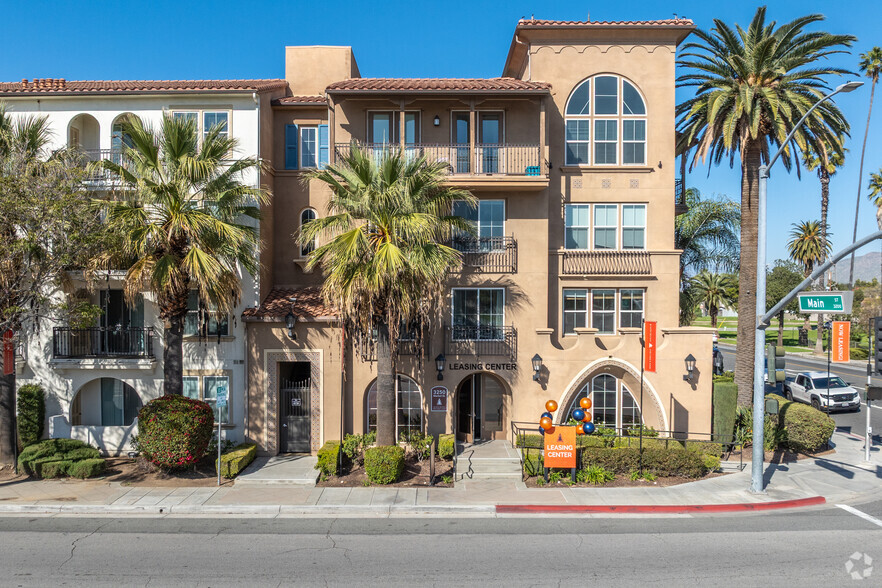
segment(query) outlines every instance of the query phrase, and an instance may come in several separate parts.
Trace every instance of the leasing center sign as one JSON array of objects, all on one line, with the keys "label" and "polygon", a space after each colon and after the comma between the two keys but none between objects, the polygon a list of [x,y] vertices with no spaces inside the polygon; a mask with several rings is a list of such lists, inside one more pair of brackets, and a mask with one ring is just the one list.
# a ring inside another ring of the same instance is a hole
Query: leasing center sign
[{"label": "leasing center sign", "polygon": [[576,467],[576,428],[572,426],[556,426],[544,434],[544,467],[549,468],[562,468],[571,469]]}]

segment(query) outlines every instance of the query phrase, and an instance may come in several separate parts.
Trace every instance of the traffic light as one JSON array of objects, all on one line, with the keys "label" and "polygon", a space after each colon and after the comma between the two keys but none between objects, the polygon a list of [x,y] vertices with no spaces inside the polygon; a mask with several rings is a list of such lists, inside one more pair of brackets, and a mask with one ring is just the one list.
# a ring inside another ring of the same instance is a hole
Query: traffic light
[{"label": "traffic light", "polygon": [[778,347],[769,343],[766,350],[766,359],[768,374],[768,382],[771,384],[776,384],[779,382],[784,382],[786,378],[785,369],[785,351],[784,347]]},{"label": "traffic light", "polygon": [[882,374],[882,316],[873,318],[874,325],[875,341],[875,370],[876,374]]}]

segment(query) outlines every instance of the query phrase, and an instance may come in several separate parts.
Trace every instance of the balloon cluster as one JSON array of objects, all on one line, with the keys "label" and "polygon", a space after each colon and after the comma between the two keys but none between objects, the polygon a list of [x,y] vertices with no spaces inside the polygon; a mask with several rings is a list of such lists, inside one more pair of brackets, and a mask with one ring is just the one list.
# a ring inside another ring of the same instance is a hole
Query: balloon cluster
[{"label": "balloon cluster", "polygon": [[[595,426],[592,420],[592,416],[589,410],[592,405],[591,399],[586,397],[579,400],[580,407],[573,410],[572,414],[572,418],[577,421],[576,431],[578,435],[594,433]],[[553,400],[548,400],[545,405],[546,411],[540,416],[540,433],[549,433],[553,431],[553,413],[557,410],[558,406],[557,402]]]}]

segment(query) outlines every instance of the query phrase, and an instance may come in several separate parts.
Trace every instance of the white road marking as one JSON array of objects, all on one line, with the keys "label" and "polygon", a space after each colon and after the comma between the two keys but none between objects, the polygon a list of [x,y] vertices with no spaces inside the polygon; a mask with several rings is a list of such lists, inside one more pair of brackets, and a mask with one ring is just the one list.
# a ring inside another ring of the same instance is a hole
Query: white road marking
[{"label": "white road marking", "polygon": [[854,508],[850,506],[841,504],[837,504],[836,506],[846,511],[872,523],[882,528],[882,520],[876,518],[872,516]]}]

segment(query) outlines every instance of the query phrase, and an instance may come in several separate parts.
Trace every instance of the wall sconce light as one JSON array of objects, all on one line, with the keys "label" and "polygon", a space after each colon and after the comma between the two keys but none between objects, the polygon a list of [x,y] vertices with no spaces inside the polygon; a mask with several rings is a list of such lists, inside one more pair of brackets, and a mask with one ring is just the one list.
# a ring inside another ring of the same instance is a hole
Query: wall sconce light
[{"label": "wall sconce light", "polygon": [[695,368],[696,360],[691,353],[685,358],[685,363],[687,374],[683,376],[684,381],[692,381],[693,376]]},{"label": "wall sconce light", "polygon": [[296,323],[296,317],[293,312],[289,311],[285,318],[285,323],[288,330],[288,335],[290,339],[296,341],[296,334],[294,330]]},{"label": "wall sconce light", "polygon": [[531,360],[533,371],[533,381],[539,381],[540,377],[540,373],[542,368],[542,360],[541,356],[537,352]]},{"label": "wall sconce light", "polygon": [[435,359],[436,368],[437,372],[437,380],[442,382],[443,378],[443,372],[445,367],[446,359],[443,353],[438,355]]},{"label": "wall sconce light", "polygon": [[440,126],[441,122],[440,119],[441,118],[437,115],[436,114],[433,120],[433,125],[436,127]]}]

